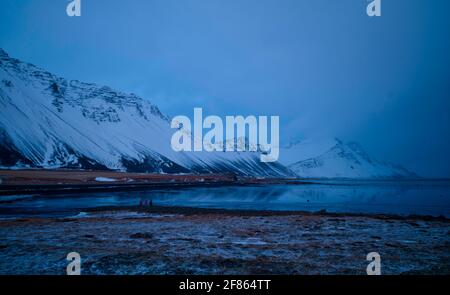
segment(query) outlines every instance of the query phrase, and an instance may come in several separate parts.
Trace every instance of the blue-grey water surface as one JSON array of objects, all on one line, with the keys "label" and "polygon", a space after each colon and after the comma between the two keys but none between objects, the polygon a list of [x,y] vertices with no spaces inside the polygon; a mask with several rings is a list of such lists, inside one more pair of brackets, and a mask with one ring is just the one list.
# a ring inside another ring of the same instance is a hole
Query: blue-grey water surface
[{"label": "blue-grey water surface", "polygon": [[222,187],[207,188],[169,189],[117,192],[89,193],[76,193],[52,195],[34,195],[0,196],[0,217],[4,218],[34,216],[73,216],[89,208],[108,206],[125,206],[142,204],[146,200],[152,200],[153,205],[166,206],[187,206],[209,208],[264,210],[281,210],[316,211],[325,209],[329,212],[362,213],[375,213],[408,215],[412,214],[450,217],[450,181],[446,180],[422,181],[331,181],[305,185],[281,185]]}]

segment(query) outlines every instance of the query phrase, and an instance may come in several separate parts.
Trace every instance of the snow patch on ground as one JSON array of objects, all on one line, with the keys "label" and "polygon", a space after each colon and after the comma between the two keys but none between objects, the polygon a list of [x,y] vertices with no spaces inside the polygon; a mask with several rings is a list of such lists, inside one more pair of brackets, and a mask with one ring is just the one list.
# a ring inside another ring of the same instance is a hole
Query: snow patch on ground
[{"label": "snow patch on ground", "polygon": [[113,182],[117,181],[117,179],[105,177],[97,177],[96,176],[95,181],[100,182]]}]

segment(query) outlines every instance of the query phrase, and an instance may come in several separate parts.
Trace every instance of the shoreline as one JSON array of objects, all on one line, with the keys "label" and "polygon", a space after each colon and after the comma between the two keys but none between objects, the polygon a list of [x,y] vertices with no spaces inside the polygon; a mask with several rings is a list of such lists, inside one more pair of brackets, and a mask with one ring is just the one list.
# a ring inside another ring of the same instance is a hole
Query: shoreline
[{"label": "shoreline", "polygon": [[443,216],[438,216],[411,214],[407,215],[390,214],[370,213],[333,212],[329,212],[325,210],[313,211],[291,210],[293,211],[283,210],[268,210],[232,209],[210,208],[179,206],[154,206],[104,206],[93,208],[88,208],[82,212],[91,213],[108,211],[111,212],[123,212],[121,211],[154,214],[179,214],[188,216],[193,215],[206,215],[211,214],[215,215],[238,216],[245,216],[249,217],[262,216],[299,216],[322,217],[342,217],[340,218],[350,217],[367,218],[381,220],[417,221],[433,221],[446,223],[450,223],[450,218]]},{"label": "shoreline", "polygon": [[450,179],[406,179],[402,178],[396,179],[350,179],[304,178],[246,177],[238,176],[230,173],[192,174],[173,174],[139,173],[93,170],[57,169],[52,170],[46,169],[32,169],[10,170],[0,169],[0,195],[47,194],[101,192],[126,191],[135,191],[145,189],[175,189],[193,187],[214,187],[237,186],[282,185],[300,185],[319,184],[331,186],[357,186],[381,182],[400,184],[416,181],[422,182],[433,181],[450,181]]},{"label": "shoreline", "polygon": [[[336,212],[328,211],[324,209],[316,211],[292,210],[270,210],[248,209],[207,208],[203,207],[175,206],[177,205],[164,206],[156,205],[136,205],[132,206],[102,206],[82,209],[78,214],[95,214],[107,212],[112,214],[121,213],[151,214],[164,215],[201,216],[208,216],[212,215],[217,216],[240,217],[299,217],[322,218],[359,218],[391,222],[394,221],[415,223],[413,222],[437,222],[450,225],[450,218],[442,215],[438,216],[429,215],[413,214],[404,215],[396,214],[376,213]],[[20,216],[18,217],[12,216],[8,218],[0,218],[0,221],[12,221],[47,220],[60,221],[77,220],[78,215],[64,216],[39,216],[32,215],[28,216]],[[133,217],[128,218],[133,220]]]},{"label": "shoreline", "polygon": [[108,171],[97,171],[67,170],[63,169],[53,170],[0,170],[0,195],[30,194],[34,193],[45,194],[92,192],[125,191],[148,189],[200,187],[236,186],[269,185],[284,184],[297,185],[310,184],[311,182],[295,178],[283,178],[239,177],[233,174],[163,174],[135,173]]}]

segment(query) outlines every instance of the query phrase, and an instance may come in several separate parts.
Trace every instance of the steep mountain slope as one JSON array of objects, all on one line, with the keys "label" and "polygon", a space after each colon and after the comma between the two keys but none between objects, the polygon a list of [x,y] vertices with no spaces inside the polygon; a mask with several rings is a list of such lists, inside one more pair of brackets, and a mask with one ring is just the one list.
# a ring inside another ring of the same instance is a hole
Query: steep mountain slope
[{"label": "steep mountain slope", "polygon": [[414,173],[409,171],[401,166],[375,160],[368,155],[359,144],[352,142],[348,144],[336,139],[333,146],[321,154],[288,165],[298,176],[306,178],[417,178],[418,176]]},{"label": "steep mountain slope", "polygon": [[281,147],[279,160],[283,165],[288,166],[297,162],[309,159],[321,155],[326,152],[336,144],[336,139],[332,138],[308,139],[310,138],[306,139],[293,141],[288,144]]},{"label": "steep mountain slope", "polygon": [[170,146],[170,139],[174,131],[170,126],[168,120],[155,105],[133,94],[126,94],[107,87],[73,80],[65,80],[35,66],[10,57],[0,48],[0,166],[10,168],[26,167],[55,168],[64,167],[86,169],[108,169],[139,172],[174,173],[191,172],[231,172],[241,175],[274,176],[284,176],[293,175],[289,169],[277,163],[260,163],[259,153],[242,152],[228,153],[189,153],[173,151]]}]

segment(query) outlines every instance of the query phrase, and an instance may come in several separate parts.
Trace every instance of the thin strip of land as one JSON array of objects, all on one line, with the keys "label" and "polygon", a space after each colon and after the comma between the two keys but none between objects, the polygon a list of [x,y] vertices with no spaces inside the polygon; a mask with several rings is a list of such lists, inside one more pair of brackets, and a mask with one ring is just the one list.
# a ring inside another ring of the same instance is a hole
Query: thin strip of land
[{"label": "thin strip of land", "polygon": [[281,184],[304,184],[307,182],[296,179],[238,177],[232,174],[166,174],[134,173],[111,171],[92,171],[59,169],[55,170],[28,169],[30,170],[0,170],[0,195],[39,193],[60,193],[102,191],[135,190],[157,188],[214,186],[235,185]]}]

